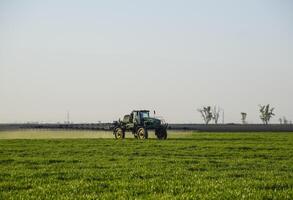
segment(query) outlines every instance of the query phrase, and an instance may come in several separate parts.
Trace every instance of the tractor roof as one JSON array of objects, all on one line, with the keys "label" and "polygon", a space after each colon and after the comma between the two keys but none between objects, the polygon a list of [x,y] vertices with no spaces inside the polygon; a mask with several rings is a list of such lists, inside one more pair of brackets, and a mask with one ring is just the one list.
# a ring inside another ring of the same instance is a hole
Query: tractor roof
[{"label": "tractor roof", "polygon": [[151,112],[148,110],[133,110],[133,112]]}]

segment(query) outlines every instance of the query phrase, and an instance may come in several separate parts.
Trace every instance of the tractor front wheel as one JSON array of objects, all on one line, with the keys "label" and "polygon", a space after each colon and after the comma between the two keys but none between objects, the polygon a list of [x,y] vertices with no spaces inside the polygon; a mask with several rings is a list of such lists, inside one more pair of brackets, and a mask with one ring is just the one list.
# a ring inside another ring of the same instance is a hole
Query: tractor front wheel
[{"label": "tractor front wheel", "polygon": [[148,139],[148,133],[146,129],[142,127],[141,127],[137,129],[136,135],[138,139]]},{"label": "tractor front wheel", "polygon": [[118,139],[124,139],[125,137],[125,133],[122,128],[116,128],[114,131],[115,138]]}]

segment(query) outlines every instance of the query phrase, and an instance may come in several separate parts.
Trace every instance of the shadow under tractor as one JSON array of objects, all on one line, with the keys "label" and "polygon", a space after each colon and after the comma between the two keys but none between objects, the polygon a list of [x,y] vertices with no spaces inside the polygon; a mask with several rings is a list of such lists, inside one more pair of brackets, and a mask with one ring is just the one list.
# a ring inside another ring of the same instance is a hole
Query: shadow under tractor
[{"label": "shadow under tractor", "polygon": [[124,139],[125,137],[125,132],[127,131],[131,131],[135,138],[138,139],[148,139],[148,130],[154,130],[156,135],[158,139],[162,140],[167,139],[167,130],[168,124],[164,123],[163,120],[158,119],[153,117],[150,117],[149,112],[148,110],[133,110],[130,115],[125,115],[122,121],[119,118],[119,121],[115,121],[114,124],[114,131],[113,133],[116,139]]}]

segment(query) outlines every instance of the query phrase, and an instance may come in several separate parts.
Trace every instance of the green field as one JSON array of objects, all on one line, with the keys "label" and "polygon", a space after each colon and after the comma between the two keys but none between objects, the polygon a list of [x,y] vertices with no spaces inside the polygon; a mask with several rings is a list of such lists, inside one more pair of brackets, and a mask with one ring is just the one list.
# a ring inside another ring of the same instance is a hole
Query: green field
[{"label": "green field", "polygon": [[0,132],[0,199],[293,199],[293,133],[210,133],[172,132],[169,139],[165,141],[151,139],[144,141],[132,139],[126,139],[122,141],[111,139],[112,135],[108,133],[84,132],[72,131],[68,132],[52,131],[17,131],[15,132]]}]

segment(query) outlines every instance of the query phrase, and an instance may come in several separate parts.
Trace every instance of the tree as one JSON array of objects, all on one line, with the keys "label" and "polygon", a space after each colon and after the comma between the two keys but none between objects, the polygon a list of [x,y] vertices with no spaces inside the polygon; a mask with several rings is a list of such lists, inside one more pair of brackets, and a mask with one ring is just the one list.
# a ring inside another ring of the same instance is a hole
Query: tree
[{"label": "tree", "polygon": [[246,121],[247,113],[243,112],[241,112],[241,118],[242,124],[246,124]]},{"label": "tree", "polygon": [[214,106],[214,107],[212,111],[212,118],[215,122],[215,124],[218,124],[218,120],[220,116],[220,111],[219,107]]},{"label": "tree", "polygon": [[285,116],[283,118],[283,124],[288,124],[289,122]]},{"label": "tree", "polygon": [[270,104],[266,104],[268,105],[259,105],[260,109],[259,108],[260,114],[260,119],[262,120],[264,124],[268,124],[268,123],[270,120],[275,114],[273,113],[274,109],[275,108],[270,108]]},{"label": "tree", "polygon": [[204,107],[196,110],[198,110],[198,112],[200,112],[204,121],[206,125],[213,119],[213,115],[211,109],[211,107],[210,106]]}]

